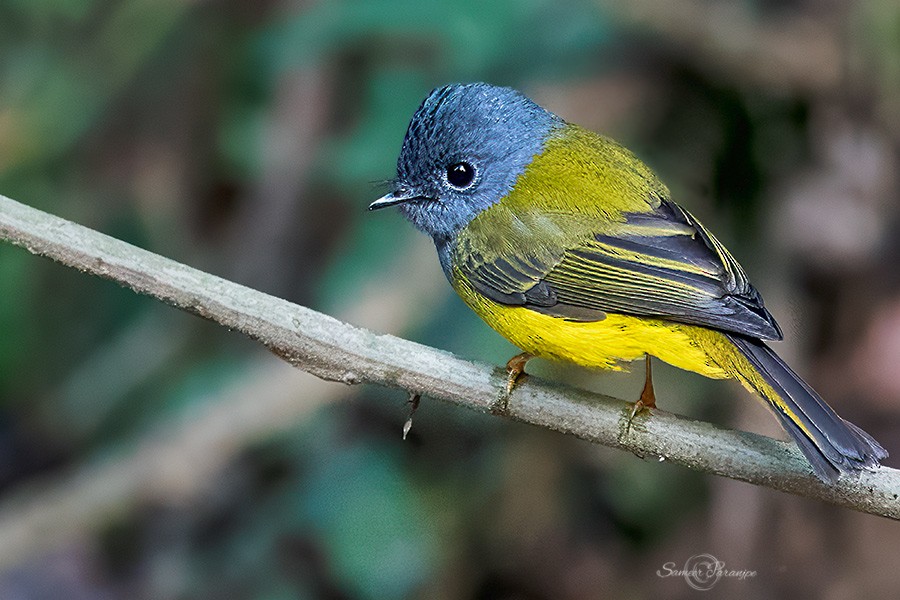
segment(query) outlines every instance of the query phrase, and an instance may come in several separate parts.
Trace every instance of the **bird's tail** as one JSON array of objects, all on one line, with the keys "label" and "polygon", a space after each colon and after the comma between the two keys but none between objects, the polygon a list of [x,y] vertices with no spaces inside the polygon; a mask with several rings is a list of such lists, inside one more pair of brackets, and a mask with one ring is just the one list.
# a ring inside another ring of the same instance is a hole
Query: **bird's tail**
[{"label": "bird's tail", "polygon": [[878,465],[888,454],[882,446],[863,430],[839,417],[808,384],[803,381],[778,355],[762,342],[733,334],[726,334],[754,369],[754,374],[741,374],[742,383],[753,388],[771,403],[782,425],[796,442],[820,478],[827,481],[835,479],[840,472],[852,472]]}]

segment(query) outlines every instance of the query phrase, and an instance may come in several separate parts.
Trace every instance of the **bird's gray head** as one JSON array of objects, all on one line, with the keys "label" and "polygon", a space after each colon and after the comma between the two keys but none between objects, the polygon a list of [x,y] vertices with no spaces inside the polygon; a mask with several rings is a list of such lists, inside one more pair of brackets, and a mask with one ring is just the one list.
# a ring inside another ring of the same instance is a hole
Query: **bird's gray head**
[{"label": "bird's gray head", "polygon": [[515,90],[476,83],[472,84],[451,84],[432,91],[415,113],[409,125],[398,161],[396,178],[391,192],[370,205],[370,210],[396,204],[415,226],[439,242],[450,240],[478,214],[505,196],[533,157],[541,152],[549,133],[563,123],[559,118],[543,109]]}]

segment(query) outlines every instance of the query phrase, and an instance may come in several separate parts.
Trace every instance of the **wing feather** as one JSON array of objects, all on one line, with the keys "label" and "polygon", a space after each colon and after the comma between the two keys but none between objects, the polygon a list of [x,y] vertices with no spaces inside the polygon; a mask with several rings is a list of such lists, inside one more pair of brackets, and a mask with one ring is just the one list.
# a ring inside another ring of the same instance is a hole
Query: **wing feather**
[{"label": "wing feather", "polygon": [[[475,252],[458,253],[457,265],[478,291],[494,301],[510,305],[518,305],[540,312],[574,320],[587,321],[603,319],[608,312],[654,317],[710,327],[763,339],[781,340],[781,331],[741,267],[721,243],[688,212],[673,202],[661,198],[652,211],[626,214],[622,222],[604,223],[599,232],[581,236],[574,243],[560,242],[564,237],[543,235],[540,227],[527,230],[528,220],[516,219],[518,244],[500,244],[505,249],[489,260]],[[557,231],[566,231],[565,214],[554,214],[552,218]],[[523,240],[523,227],[528,231]]]}]

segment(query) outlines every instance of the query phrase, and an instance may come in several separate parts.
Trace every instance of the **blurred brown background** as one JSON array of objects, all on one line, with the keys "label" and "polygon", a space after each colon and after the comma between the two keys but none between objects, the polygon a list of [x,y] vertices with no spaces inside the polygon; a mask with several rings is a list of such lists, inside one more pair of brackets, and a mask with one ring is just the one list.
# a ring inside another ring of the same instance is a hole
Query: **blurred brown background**
[{"label": "blurred brown background", "polygon": [[[178,260],[373,329],[393,333],[500,365],[515,351],[466,309],[443,280],[430,242],[390,211],[368,215],[364,206],[385,190],[409,117],[430,89],[445,82],[482,80],[517,87],[559,115],[621,140],[657,170],[676,197],[711,227],[741,261],[787,333],[778,349],[836,409],[900,457],[900,239],[897,234],[900,150],[900,6],[894,1],[622,1],[362,1],[6,0],[0,5],[0,193]],[[657,576],[664,565],[707,553],[755,577],[721,579],[711,593],[732,597],[890,597],[900,582],[900,524],[653,461],[424,399],[408,441],[399,436],[408,409],[399,391],[318,383],[235,334],[4,244],[0,249],[0,598],[99,598],[557,599],[687,597],[697,594],[682,578]],[[656,389],[663,409],[781,437],[772,415],[738,386],[660,367]],[[642,375],[592,374],[544,364],[536,372],[627,399],[637,398]]]}]

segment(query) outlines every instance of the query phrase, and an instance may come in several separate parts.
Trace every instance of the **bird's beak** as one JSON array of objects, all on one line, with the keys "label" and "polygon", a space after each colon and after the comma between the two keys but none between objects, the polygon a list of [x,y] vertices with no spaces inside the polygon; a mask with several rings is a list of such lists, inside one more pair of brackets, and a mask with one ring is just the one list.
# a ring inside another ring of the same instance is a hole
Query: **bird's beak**
[{"label": "bird's beak", "polygon": [[390,192],[373,202],[368,206],[368,210],[375,210],[411,201],[428,199],[420,195],[415,194],[411,192],[402,190]]}]

